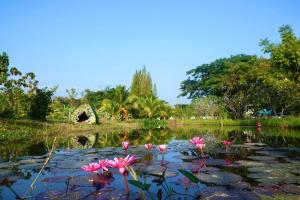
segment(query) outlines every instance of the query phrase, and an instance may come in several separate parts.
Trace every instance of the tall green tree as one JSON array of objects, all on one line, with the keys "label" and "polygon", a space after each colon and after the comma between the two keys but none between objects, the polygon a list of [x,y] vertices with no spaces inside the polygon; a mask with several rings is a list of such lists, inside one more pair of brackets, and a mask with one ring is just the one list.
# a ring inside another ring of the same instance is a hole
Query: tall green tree
[{"label": "tall green tree", "polygon": [[279,28],[279,33],[282,41],[278,44],[272,43],[267,39],[261,40],[260,44],[263,48],[264,53],[270,54],[270,67],[268,71],[267,70],[264,79],[265,89],[269,95],[269,99],[272,103],[272,109],[275,114],[279,113],[283,116],[284,112],[290,113],[294,112],[299,113],[300,111],[300,48],[300,38],[298,40],[292,29],[289,25],[285,25]]},{"label": "tall green tree", "polygon": [[2,103],[8,103],[7,109],[11,110],[13,116],[18,117],[22,117],[26,113],[26,109],[29,107],[27,97],[26,95],[30,95],[36,88],[38,83],[35,79],[35,74],[31,72],[24,75],[16,68],[10,66],[9,59],[8,55],[4,51],[0,56],[0,91],[5,99],[3,99]]},{"label": "tall green tree", "polygon": [[285,25],[281,27],[280,26],[279,31],[281,39],[281,43],[278,44],[272,43],[266,38],[266,39],[261,40],[260,44],[263,48],[263,51],[270,54],[270,61],[274,74],[279,76],[277,78],[286,78],[298,83],[300,82],[300,38],[298,40],[292,29],[290,25]]},{"label": "tall green tree", "polygon": [[76,98],[78,94],[78,93],[75,88],[70,88],[72,89],[67,89],[66,91],[68,95],[69,99],[69,103],[71,107],[75,107],[76,105]]},{"label": "tall green tree", "polygon": [[220,97],[222,103],[232,118],[242,118],[244,113],[249,107],[253,106],[253,98],[255,94],[255,87],[257,83],[259,74],[261,73],[259,66],[261,60],[255,56],[241,54],[241,55],[232,56],[228,58],[219,59],[209,64],[204,64],[193,69],[187,72],[188,79],[181,83],[181,96],[187,96],[192,99],[210,96]]},{"label": "tall green tree", "polygon": [[138,96],[149,97],[153,95],[152,85],[152,81],[150,73],[146,71],[145,65],[142,70],[136,71],[133,77],[132,81],[130,94],[133,95]]},{"label": "tall green tree", "polygon": [[47,115],[52,111],[51,109],[51,105],[52,97],[54,94],[56,89],[49,89],[45,88],[43,89],[36,89],[35,93],[31,95],[30,102],[30,109],[29,114],[28,112],[30,118],[38,120],[46,120]]}]

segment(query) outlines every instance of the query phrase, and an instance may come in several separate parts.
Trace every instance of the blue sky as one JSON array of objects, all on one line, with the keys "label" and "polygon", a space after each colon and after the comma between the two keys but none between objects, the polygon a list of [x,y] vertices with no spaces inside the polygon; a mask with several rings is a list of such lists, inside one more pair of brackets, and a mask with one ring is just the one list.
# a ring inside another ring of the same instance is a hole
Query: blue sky
[{"label": "blue sky", "polygon": [[16,66],[24,72],[32,71],[36,74],[41,86],[50,86],[59,85],[58,95],[65,95],[65,90],[72,87],[81,91],[87,88],[94,89],[102,89],[108,86],[123,84],[129,87],[133,73],[144,66],[150,71],[153,81],[157,84],[159,97],[166,100],[172,104],[190,102],[185,98],[177,98],[181,81],[186,80],[186,71],[204,63],[210,62],[219,58],[241,53],[262,55],[258,44],[261,39],[267,37],[274,42],[279,42],[278,28],[284,24],[290,24],[299,38],[300,34],[300,1],[294,0],[256,0],[248,1],[238,0],[200,1],[152,0],[147,1],[139,0],[135,1],[113,0],[109,1],[73,0],[26,1],[2,0],[0,4],[0,52],[6,51],[10,57],[12,66]]}]

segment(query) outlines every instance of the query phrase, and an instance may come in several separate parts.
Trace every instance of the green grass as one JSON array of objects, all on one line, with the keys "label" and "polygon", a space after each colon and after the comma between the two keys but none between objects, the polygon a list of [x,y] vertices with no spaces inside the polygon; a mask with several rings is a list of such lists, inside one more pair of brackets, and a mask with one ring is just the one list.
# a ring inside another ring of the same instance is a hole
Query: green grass
[{"label": "green grass", "polygon": [[214,125],[221,126],[222,122],[224,126],[256,126],[256,122],[261,122],[263,127],[269,127],[290,128],[300,128],[300,117],[288,117],[284,118],[266,118],[246,119],[237,120],[229,119],[222,119],[224,120],[216,119],[206,119],[208,120],[201,119],[193,120],[189,119],[183,120],[176,120],[176,124],[187,125],[197,125],[195,124],[202,125]]},{"label": "green grass", "polygon": [[113,121],[106,123],[99,124],[93,125],[79,124],[52,122],[44,122],[29,120],[20,120],[4,119],[0,119],[0,141],[13,140],[24,140],[27,138],[31,137],[50,136],[57,135],[60,137],[62,137],[74,135],[78,135],[84,133],[105,133],[115,131],[121,132],[125,130],[128,131],[136,129],[140,129],[142,126],[142,122],[138,120],[129,121],[127,122]]},{"label": "green grass", "polygon": [[299,200],[300,198],[300,196],[299,195],[283,194],[278,194],[280,195],[268,196],[261,196],[261,199],[264,200]]}]

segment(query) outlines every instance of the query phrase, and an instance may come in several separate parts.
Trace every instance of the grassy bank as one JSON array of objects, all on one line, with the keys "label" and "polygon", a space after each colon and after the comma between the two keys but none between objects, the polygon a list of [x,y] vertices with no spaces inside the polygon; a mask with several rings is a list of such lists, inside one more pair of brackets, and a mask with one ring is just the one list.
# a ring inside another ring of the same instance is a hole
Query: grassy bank
[{"label": "grassy bank", "polygon": [[170,125],[209,125],[222,126],[223,123],[223,126],[256,126],[257,122],[261,122],[262,126],[265,127],[269,127],[290,128],[300,128],[300,117],[288,117],[286,118],[267,118],[247,119],[236,120],[228,119],[219,120],[221,119],[206,119],[208,120],[201,119],[193,120],[189,119],[183,120],[175,120],[174,122],[170,121],[169,124]]},{"label": "grassy bank", "polygon": [[64,136],[79,135],[85,133],[98,133],[115,132],[120,131],[118,132],[128,131],[141,128],[142,124],[139,120],[127,122],[113,121],[106,123],[94,125],[77,124],[57,122],[44,122],[29,120],[0,119],[0,140],[23,140],[29,137],[36,137],[45,136],[58,135],[64,137]]}]

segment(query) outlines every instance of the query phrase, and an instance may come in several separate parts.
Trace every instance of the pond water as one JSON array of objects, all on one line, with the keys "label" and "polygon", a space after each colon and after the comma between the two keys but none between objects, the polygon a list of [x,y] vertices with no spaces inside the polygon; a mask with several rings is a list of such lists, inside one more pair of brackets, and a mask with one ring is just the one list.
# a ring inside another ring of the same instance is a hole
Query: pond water
[{"label": "pond water", "polygon": [[[199,199],[203,198],[218,199],[260,199],[260,195],[289,194],[300,195],[300,134],[298,130],[276,129],[269,129],[257,130],[252,128],[232,127],[224,129],[217,127],[197,127],[178,127],[173,129],[157,130],[141,130],[106,133],[83,133],[76,136],[67,137],[58,135],[52,155],[49,157],[49,153],[54,137],[35,138],[19,141],[1,141],[0,154],[0,199],[14,199],[24,197],[31,199],[157,199]],[[90,174],[81,170],[81,166],[103,159],[112,159],[116,157],[124,157],[128,154],[134,155],[138,158],[137,162],[132,166],[133,172],[121,175],[117,169],[110,168],[111,174],[101,172]],[[206,147],[203,153],[199,152],[187,141],[194,136],[200,136],[205,139]],[[154,148],[150,151],[145,151],[144,143],[151,143],[155,146],[159,144],[167,144],[166,154],[161,154]],[[48,156],[50,160],[36,181],[32,188],[30,187]],[[130,141],[129,150],[125,152],[121,147],[122,141]],[[231,146],[226,148],[221,142],[226,139],[234,142]],[[131,182],[137,178],[136,186]],[[136,173],[136,177],[132,177],[132,173]]]}]

